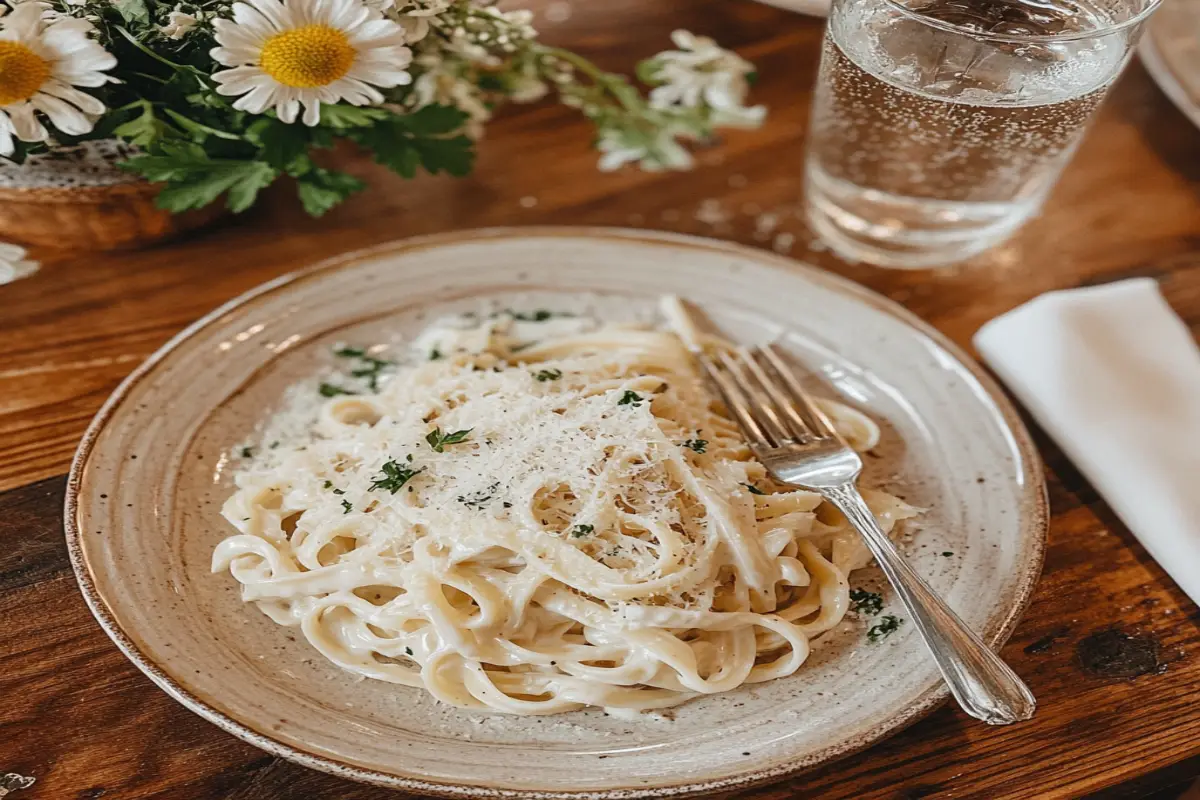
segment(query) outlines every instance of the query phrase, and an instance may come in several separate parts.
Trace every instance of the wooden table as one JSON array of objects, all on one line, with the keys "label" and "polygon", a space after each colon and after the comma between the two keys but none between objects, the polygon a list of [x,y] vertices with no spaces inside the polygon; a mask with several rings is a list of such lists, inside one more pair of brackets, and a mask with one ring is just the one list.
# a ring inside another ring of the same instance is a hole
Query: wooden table
[{"label": "wooden table", "polygon": [[[37,778],[34,787],[14,792],[11,798],[221,798],[225,800],[395,797],[384,790],[342,782],[264,754],[182,709],[132,667],[102,633],[81,600],[67,562],[60,517],[68,461],[88,420],[122,377],[169,337],[213,307],[267,279],[347,250],[410,235],[480,226],[567,223],[655,228],[710,235],[783,250],[873,287],[912,309],[964,346],[982,322],[1043,291],[1142,275],[1157,277],[1174,306],[1195,330],[1200,317],[1200,137],[1133,63],[1041,216],[1013,242],[967,266],[937,273],[906,274],[844,264],[812,243],[797,214],[802,154],[822,23],[741,0],[576,0],[568,21],[540,21],[547,40],[576,47],[616,70],[659,48],[675,26],[715,35],[760,65],[759,97],[773,112],[762,130],[734,135],[701,153],[701,167],[691,174],[598,174],[588,127],[566,108],[538,106],[506,111],[490,130],[474,177],[403,182],[354,152],[338,156],[347,169],[370,178],[374,188],[319,221],[307,220],[289,195],[276,193],[259,209],[190,239],[142,252],[115,254],[37,252],[43,272],[0,290],[0,769]],[[1014,728],[988,729],[948,706],[881,745],[778,786],[741,793],[744,798],[1064,798],[1096,793],[1101,797],[1176,796],[1168,788],[1200,775],[1200,612],[1164,574],[1051,442],[1035,431],[1049,470],[1052,517],[1044,579],[1004,654],[1041,700],[1037,718]],[[778,229],[767,234],[763,214],[778,214]]]}]

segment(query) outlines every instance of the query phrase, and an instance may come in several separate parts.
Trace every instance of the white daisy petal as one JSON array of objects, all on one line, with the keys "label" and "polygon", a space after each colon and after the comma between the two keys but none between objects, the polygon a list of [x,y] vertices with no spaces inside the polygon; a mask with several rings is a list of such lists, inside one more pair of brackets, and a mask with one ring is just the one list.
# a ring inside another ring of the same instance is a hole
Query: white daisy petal
[{"label": "white daisy petal", "polygon": [[59,130],[70,135],[80,135],[90,132],[93,127],[92,121],[78,109],[58,98],[40,91],[30,101],[34,108],[44,113],[55,127]]},{"label": "white daisy petal", "polygon": [[51,80],[42,86],[41,92],[61,99],[70,103],[85,113],[95,115],[102,115],[106,109],[103,103],[95,97],[56,80]]},{"label": "white daisy petal", "polygon": [[320,102],[311,100],[307,102],[302,120],[304,124],[311,127],[315,126],[319,123],[320,115]]},{"label": "white daisy petal", "polygon": [[27,102],[6,106],[13,129],[18,139],[27,142],[37,142],[44,141],[48,135],[46,128],[36,119],[33,107]]},{"label": "white daisy petal", "polygon": [[295,121],[300,109],[300,104],[298,100],[291,98],[283,102],[276,104],[276,113],[280,120],[285,123],[290,124]]},{"label": "white daisy petal", "polygon": [[3,110],[0,110],[0,156],[7,156],[12,155],[15,151],[15,142],[11,131],[11,127],[8,116]]},{"label": "white daisy petal", "polygon": [[238,99],[234,104],[235,108],[255,114],[263,113],[268,108],[276,104],[277,94],[275,87],[264,83],[256,86],[246,94]]}]

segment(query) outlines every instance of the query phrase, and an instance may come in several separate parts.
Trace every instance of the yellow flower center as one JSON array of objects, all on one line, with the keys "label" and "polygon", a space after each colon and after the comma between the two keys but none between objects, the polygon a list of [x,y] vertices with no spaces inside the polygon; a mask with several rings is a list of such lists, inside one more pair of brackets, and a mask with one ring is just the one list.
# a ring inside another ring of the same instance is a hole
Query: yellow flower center
[{"label": "yellow flower center", "polygon": [[354,64],[356,52],[342,31],[324,24],[310,24],[274,35],[265,42],[261,51],[260,64],[264,72],[283,85],[296,88],[308,88],[325,86],[344,76]]},{"label": "yellow flower center", "polygon": [[39,90],[51,73],[50,63],[19,42],[0,40],[0,107],[29,99]]}]

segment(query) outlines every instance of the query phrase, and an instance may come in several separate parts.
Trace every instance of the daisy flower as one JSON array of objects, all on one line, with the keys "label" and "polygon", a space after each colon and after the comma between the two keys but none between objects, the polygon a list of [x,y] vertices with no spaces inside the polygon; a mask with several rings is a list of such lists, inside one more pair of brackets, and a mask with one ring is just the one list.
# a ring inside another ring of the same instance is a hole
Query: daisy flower
[{"label": "daisy flower", "polygon": [[0,156],[11,155],[15,149],[14,139],[26,142],[45,142],[49,134],[39,115],[43,115],[58,130],[69,135],[82,135],[92,131],[95,120],[107,110],[102,101],[74,87],[99,87],[111,79],[102,72],[115,66],[117,60],[87,36],[94,29],[88,21],[69,17],[47,20],[42,15],[50,7],[40,2],[23,2],[0,20]]},{"label": "daisy flower", "polygon": [[319,122],[321,103],[332,104],[344,101],[354,105],[379,104],[385,99],[378,89],[411,84],[412,76],[405,70],[413,56],[405,45],[405,28],[358,0],[249,0],[233,4],[233,19],[214,20],[215,38],[219,45],[210,54],[221,65],[232,68],[214,73],[220,95],[239,96],[233,107],[256,114],[273,107],[282,122],[293,123],[304,106],[303,123],[312,126]]},{"label": "daisy flower", "polygon": [[696,108],[703,102],[720,115],[719,124],[741,124],[754,126],[760,124],[766,112],[763,106],[745,107],[744,102],[749,90],[749,77],[754,71],[753,65],[733,52],[723,49],[711,38],[695,35],[685,29],[672,32],[672,40],[679,49],[661,53],[655,57],[657,68],[653,78],[661,84],[650,93],[651,107],[662,109],[677,107]]}]

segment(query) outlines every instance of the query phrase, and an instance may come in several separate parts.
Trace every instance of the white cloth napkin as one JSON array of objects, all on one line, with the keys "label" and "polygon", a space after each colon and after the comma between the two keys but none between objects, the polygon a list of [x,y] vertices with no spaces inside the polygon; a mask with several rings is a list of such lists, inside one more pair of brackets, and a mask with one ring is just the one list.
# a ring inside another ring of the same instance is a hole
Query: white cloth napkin
[{"label": "white cloth napkin", "polygon": [[1186,326],[1165,301],[1153,279],[1133,279],[1090,288],[1050,292],[988,323],[975,335],[974,343],[986,361],[1088,479],[1147,550],[1193,600],[1200,603],[1200,350]]}]

